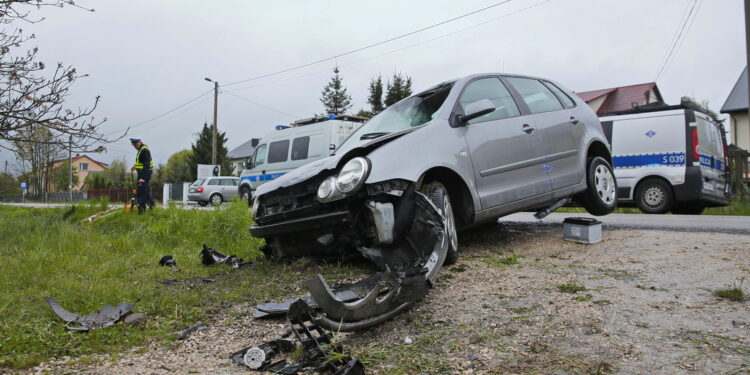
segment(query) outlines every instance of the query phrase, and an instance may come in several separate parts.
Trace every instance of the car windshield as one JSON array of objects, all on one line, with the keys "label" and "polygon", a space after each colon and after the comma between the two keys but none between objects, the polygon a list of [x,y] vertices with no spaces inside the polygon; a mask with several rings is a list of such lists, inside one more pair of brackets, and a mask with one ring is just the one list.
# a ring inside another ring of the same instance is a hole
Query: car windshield
[{"label": "car windshield", "polygon": [[453,84],[451,82],[403,100],[389,107],[371,119],[346,139],[336,151],[337,154],[353,149],[381,136],[429,124],[437,117],[437,113],[447,97]]},{"label": "car windshield", "polygon": [[199,179],[195,181],[192,185],[193,186],[198,186],[202,185],[205,180],[203,179]]}]

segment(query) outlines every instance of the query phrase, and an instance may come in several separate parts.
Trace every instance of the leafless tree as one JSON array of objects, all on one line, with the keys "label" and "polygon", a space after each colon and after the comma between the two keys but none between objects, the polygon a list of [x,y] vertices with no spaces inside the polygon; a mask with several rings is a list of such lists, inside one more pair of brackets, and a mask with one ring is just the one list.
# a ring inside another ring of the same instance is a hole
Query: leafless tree
[{"label": "leafless tree", "polygon": [[21,175],[28,184],[28,192],[30,196],[38,196],[49,190],[53,183],[52,178],[53,162],[62,155],[60,147],[50,140],[53,138],[52,132],[48,129],[44,127],[35,127],[31,126],[18,131],[25,140],[16,142],[14,146],[19,162],[19,171]]},{"label": "leafless tree", "polygon": [[[33,10],[44,7],[54,7],[73,6],[93,12],[93,9],[82,8],[72,0],[0,0],[0,64],[0,147],[18,153],[28,143],[40,143],[59,146],[68,149],[71,138],[73,152],[94,152],[102,150],[101,144],[111,142],[116,139],[108,139],[97,130],[106,119],[98,120],[91,115],[98,105],[99,97],[95,98],[91,107],[70,109],[65,106],[65,99],[69,96],[71,87],[76,80],[86,76],[78,73],[75,68],[58,62],[53,69],[48,69],[43,62],[37,60],[37,48],[25,49],[24,45],[36,35],[26,35],[20,25],[41,22],[45,18],[35,18],[30,14]],[[49,137],[37,137],[40,128],[48,130]]]}]

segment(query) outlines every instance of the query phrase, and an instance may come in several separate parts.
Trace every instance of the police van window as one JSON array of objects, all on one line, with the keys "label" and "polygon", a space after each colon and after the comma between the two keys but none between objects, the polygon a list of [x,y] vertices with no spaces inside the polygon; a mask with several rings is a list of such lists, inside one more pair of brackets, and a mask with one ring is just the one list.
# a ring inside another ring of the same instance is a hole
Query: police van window
[{"label": "police van window", "polygon": [[464,90],[459,101],[463,108],[469,104],[484,99],[488,99],[492,102],[496,109],[492,112],[488,114],[470,121],[471,124],[486,122],[517,116],[520,114],[518,108],[509,92],[502,82],[496,78],[485,78],[471,82]]},{"label": "police van window", "polygon": [[532,113],[540,113],[564,109],[562,105],[552,92],[538,80],[515,77],[508,77],[507,79],[520,94]]},{"label": "police van window", "polygon": [[292,141],[291,160],[303,160],[308,158],[309,145],[310,141],[310,137],[308,136],[296,138]]},{"label": "police van window", "polygon": [[268,156],[268,163],[274,163],[283,162],[287,161],[288,157],[289,149],[289,140],[279,141],[270,143],[269,147]]},{"label": "police van window", "polygon": [[547,81],[542,81],[557,97],[562,103],[565,109],[567,109],[575,107],[575,103],[565,92],[555,85]]},{"label": "police van window", "polygon": [[212,179],[208,181],[207,185],[210,186],[216,186],[220,185],[220,179]]},{"label": "police van window", "polygon": [[260,165],[264,164],[265,160],[266,149],[266,145],[264,144],[265,145],[260,145],[256,150],[254,156],[253,163],[253,167],[256,167]]}]

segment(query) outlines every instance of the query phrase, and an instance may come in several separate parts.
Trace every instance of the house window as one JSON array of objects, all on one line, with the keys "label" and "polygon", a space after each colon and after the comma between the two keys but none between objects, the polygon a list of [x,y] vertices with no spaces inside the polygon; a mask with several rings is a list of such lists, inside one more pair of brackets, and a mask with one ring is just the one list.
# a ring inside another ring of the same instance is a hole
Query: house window
[{"label": "house window", "polygon": [[80,163],[79,166],[79,170],[82,171],[88,171],[88,163]]}]

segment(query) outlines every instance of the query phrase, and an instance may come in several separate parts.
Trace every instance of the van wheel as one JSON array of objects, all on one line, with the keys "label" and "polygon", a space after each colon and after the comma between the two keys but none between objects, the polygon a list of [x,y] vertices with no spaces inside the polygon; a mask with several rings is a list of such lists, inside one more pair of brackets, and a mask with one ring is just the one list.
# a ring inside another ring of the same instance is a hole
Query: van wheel
[{"label": "van wheel", "polygon": [[617,206],[617,195],[616,197],[617,185],[611,165],[603,157],[593,157],[589,162],[587,172],[587,190],[580,196],[581,202],[587,211],[591,214],[597,216],[607,215],[615,210]]},{"label": "van wheel", "polygon": [[672,214],[687,215],[701,215],[705,209],[705,206],[695,203],[677,203],[672,210]]},{"label": "van wheel", "polygon": [[457,233],[455,219],[447,189],[441,182],[432,182],[421,187],[420,191],[427,196],[446,219],[446,231],[448,236],[449,246],[443,265],[451,265],[456,263],[458,259],[458,250]]},{"label": "van wheel", "polygon": [[249,206],[252,206],[252,200],[251,191],[249,187],[242,187],[240,191],[240,195],[241,199],[247,202]]},{"label": "van wheel", "polygon": [[214,206],[220,206],[223,201],[223,199],[221,195],[217,193],[214,194],[210,196],[210,203]]},{"label": "van wheel", "polygon": [[671,188],[667,183],[662,180],[652,178],[640,183],[636,191],[636,204],[641,211],[648,214],[663,214],[669,212],[672,208],[674,200]]}]

